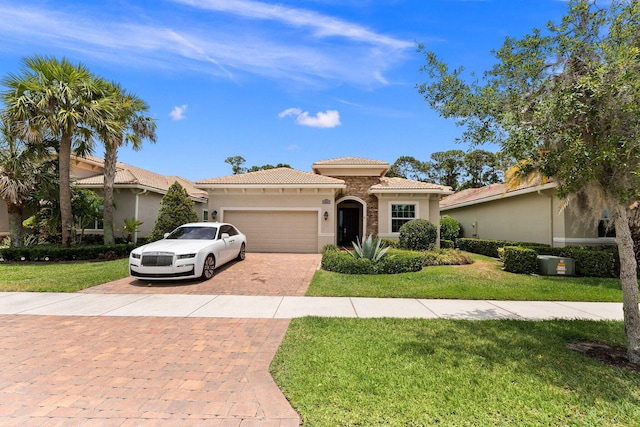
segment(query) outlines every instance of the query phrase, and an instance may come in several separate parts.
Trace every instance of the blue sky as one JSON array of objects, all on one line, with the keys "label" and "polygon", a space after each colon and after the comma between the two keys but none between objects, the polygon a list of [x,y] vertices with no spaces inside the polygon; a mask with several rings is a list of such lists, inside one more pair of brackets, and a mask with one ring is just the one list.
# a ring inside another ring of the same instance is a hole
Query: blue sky
[{"label": "blue sky", "polygon": [[[117,82],[146,101],[157,124],[158,142],[137,152],[122,148],[118,160],[166,175],[177,175],[196,180],[232,174],[224,159],[238,154],[246,159],[245,166],[284,163],[308,172],[314,162],[348,155],[392,162],[404,155],[427,161],[432,152],[469,147],[454,143],[461,130],[432,111],[414,87],[426,78],[418,72],[425,59],[415,49],[420,42],[450,64],[481,72],[494,64],[491,50],[500,48],[506,36],[521,36],[551,20],[559,21],[566,11],[566,2],[553,0],[287,0],[275,2],[252,0],[49,0],[12,1],[0,0],[0,76],[20,72],[21,58],[35,54],[62,57],[85,64],[93,73]],[[103,154],[98,145],[95,155]]]}]

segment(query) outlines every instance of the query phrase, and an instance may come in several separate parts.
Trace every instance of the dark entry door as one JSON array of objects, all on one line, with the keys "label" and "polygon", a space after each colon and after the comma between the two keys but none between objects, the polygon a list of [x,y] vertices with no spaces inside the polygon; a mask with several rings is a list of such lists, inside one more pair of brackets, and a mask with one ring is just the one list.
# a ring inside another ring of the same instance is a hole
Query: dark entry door
[{"label": "dark entry door", "polygon": [[359,235],[360,214],[358,208],[338,208],[338,245],[351,246]]}]

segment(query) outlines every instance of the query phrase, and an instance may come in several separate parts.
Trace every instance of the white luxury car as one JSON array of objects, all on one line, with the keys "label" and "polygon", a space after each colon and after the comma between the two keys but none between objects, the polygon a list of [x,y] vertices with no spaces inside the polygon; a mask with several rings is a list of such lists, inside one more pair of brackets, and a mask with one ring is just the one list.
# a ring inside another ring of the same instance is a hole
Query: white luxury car
[{"label": "white luxury car", "polygon": [[207,279],[212,277],[216,268],[234,259],[241,260],[245,259],[246,237],[234,226],[228,223],[205,222],[201,223],[189,223],[176,228],[173,232],[166,234],[164,239],[147,244],[134,249],[130,254],[129,261],[129,270],[132,277],[145,280],[165,280],[198,278]]}]

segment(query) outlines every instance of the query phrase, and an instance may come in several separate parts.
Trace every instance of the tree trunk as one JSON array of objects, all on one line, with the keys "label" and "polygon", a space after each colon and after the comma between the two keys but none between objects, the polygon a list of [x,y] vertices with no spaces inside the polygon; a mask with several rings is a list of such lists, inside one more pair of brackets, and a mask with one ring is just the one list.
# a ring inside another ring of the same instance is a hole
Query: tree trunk
[{"label": "tree trunk", "polygon": [[106,147],[104,161],[104,200],[103,223],[103,229],[104,245],[111,245],[115,244],[113,217],[113,203],[114,185],[116,172],[117,154],[117,147],[116,140],[105,144]]},{"label": "tree trunk", "polygon": [[65,247],[70,247],[72,242],[71,235],[73,228],[73,216],[71,206],[70,168],[72,133],[65,131],[62,135],[60,143],[59,154],[59,196],[60,200],[62,244]]},{"label": "tree trunk", "polygon": [[614,207],[613,217],[616,233],[616,238],[620,260],[620,277],[623,296],[623,308],[625,329],[627,341],[627,352],[629,360],[634,363],[640,363],[640,310],[638,304],[637,264],[635,256],[633,242],[630,230],[626,207],[622,205],[618,205]]},{"label": "tree trunk", "polygon": [[17,205],[13,204],[7,202],[7,209],[9,218],[10,247],[24,247],[22,220],[22,213],[23,215],[22,207]]}]

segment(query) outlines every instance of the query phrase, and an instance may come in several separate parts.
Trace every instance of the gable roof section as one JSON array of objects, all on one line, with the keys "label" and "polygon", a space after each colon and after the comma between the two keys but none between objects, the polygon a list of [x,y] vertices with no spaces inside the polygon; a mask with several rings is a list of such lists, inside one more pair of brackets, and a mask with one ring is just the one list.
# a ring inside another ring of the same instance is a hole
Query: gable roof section
[{"label": "gable roof section", "polygon": [[[193,182],[184,178],[175,176],[165,176],[147,170],[123,163],[117,162],[114,186],[122,188],[134,188],[145,189],[160,193],[165,194],[173,183],[177,181],[184,187],[190,197],[204,201],[209,197],[206,192],[195,187]],[[77,180],[76,185],[82,188],[102,188],[104,184],[104,175],[100,174],[94,176]],[[88,156],[88,159],[93,163],[98,162],[103,165],[104,161],[96,157]]]},{"label": "gable roof section", "polygon": [[452,194],[453,190],[449,187],[435,184],[395,177],[381,177],[379,184],[374,185],[370,188],[370,192],[375,194],[378,193],[421,193],[444,194]]},{"label": "gable roof section", "polygon": [[312,166],[312,171],[317,174],[336,177],[337,176],[384,176],[390,167],[388,162],[356,157],[344,157],[315,162]]},{"label": "gable roof section", "polygon": [[553,188],[557,187],[555,182],[550,182],[541,185],[535,184],[523,184],[514,189],[510,189],[504,184],[493,184],[488,186],[477,188],[472,188],[460,191],[444,198],[440,202],[440,206],[441,210],[445,210],[478,204],[492,201],[507,197],[512,197]]},{"label": "gable roof section", "polygon": [[389,166],[388,162],[369,159],[357,157],[340,157],[342,158],[337,158],[314,162],[314,165],[321,165],[346,166],[344,165],[353,166],[359,165],[372,166]]},{"label": "gable roof section", "polygon": [[342,180],[289,168],[273,168],[259,171],[202,180],[196,182],[195,185],[199,188],[225,188],[248,187],[311,187],[334,188],[344,188],[346,183]]}]

